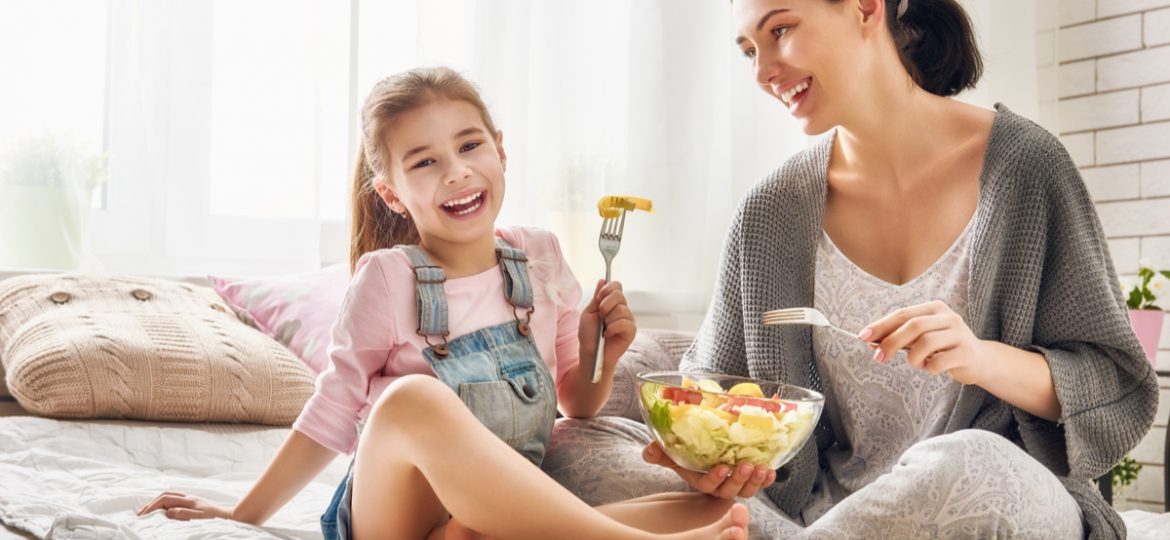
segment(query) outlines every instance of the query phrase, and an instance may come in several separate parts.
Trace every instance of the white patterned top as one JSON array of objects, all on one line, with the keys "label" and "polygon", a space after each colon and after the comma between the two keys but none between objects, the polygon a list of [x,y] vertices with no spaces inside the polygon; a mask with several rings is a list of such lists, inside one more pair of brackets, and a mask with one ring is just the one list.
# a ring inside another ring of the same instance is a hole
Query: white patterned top
[{"label": "white patterned top", "polygon": [[[813,347],[816,366],[824,381],[827,398],[833,402],[839,417],[833,417],[839,445],[826,452],[830,478],[848,493],[855,492],[892,469],[903,452],[915,443],[943,433],[962,386],[946,374],[936,376],[908,366],[906,351],[900,351],[886,364],[878,364],[872,359],[873,353],[865,343],[827,328],[814,328]],[[895,285],[868,274],[840,252],[826,233],[822,234],[817,246],[814,306],[837,326],[853,332],[899,308],[941,299],[967,320],[971,224],[969,223],[950,248],[924,273],[901,285]],[[835,499],[844,494],[836,489]]]}]

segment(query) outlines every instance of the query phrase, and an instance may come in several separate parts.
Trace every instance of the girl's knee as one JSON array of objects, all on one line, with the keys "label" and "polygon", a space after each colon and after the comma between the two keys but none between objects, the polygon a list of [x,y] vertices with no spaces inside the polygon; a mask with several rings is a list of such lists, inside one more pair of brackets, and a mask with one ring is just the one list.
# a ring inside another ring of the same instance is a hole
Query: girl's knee
[{"label": "girl's knee", "polygon": [[424,375],[412,374],[397,379],[386,388],[371,409],[369,422],[378,422],[393,418],[405,417],[413,412],[425,411],[429,416],[447,406],[452,399],[461,405],[461,402],[447,386],[436,378]]}]

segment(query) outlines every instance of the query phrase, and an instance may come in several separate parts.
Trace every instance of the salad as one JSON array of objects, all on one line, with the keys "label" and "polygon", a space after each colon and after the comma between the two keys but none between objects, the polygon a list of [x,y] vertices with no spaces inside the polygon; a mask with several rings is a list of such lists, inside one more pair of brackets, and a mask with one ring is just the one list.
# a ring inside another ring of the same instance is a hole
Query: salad
[{"label": "salad", "polygon": [[795,403],[782,400],[779,396],[765,397],[759,385],[749,382],[742,382],[725,391],[717,381],[706,379],[695,381],[684,378],[680,387],[644,381],[641,387],[643,410],[647,422],[666,451],[676,462],[689,469],[707,471],[721,463],[731,465],[746,462],[775,468],[787,461],[805,441],[811,432],[820,410],[808,403]]}]

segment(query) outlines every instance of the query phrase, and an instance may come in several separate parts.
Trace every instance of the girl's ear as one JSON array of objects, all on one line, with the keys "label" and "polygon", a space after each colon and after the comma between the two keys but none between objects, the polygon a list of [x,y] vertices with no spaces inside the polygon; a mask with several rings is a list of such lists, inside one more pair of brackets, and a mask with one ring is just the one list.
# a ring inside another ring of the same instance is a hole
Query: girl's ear
[{"label": "girl's ear", "polygon": [[401,215],[405,216],[407,211],[404,205],[387,183],[376,183],[374,187],[379,196],[392,211]]},{"label": "girl's ear", "polygon": [[502,168],[506,171],[506,162],[507,156],[503,144],[503,131],[501,130],[496,133],[496,145],[499,158],[500,159]]}]

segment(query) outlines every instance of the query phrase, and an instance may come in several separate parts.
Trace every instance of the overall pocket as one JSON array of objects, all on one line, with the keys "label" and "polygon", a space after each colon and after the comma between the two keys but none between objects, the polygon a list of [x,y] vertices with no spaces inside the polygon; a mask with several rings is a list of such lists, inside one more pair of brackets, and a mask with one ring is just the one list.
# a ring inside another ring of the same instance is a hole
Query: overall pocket
[{"label": "overall pocket", "polygon": [[529,361],[527,369],[502,369],[500,374],[501,380],[460,384],[459,395],[478,420],[509,445],[518,450],[549,420],[545,401],[548,390],[533,365]]}]

